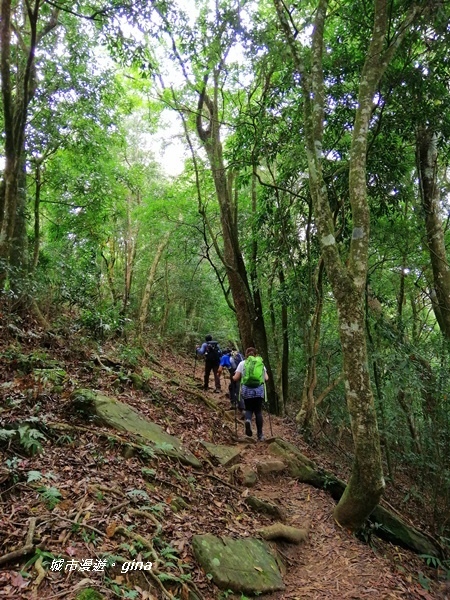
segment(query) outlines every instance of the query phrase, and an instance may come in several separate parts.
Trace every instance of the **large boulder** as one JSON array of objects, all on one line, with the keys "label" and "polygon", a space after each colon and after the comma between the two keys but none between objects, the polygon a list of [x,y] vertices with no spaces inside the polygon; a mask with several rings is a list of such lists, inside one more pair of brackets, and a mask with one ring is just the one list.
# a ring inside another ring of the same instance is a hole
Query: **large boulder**
[{"label": "large boulder", "polygon": [[195,535],[192,540],[193,551],[199,563],[207,574],[211,575],[214,583],[220,588],[246,594],[260,594],[274,592],[285,588],[277,561],[268,544],[261,540],[252,538],[234,539],[227,537],[218,537],[211,534]]},{"label": "large boulder", "polygon": [[84,414],[88,413],[93,415],[102,423],[117,430],[129,433],[141,443],[150,444],[156,453],[162,454],[179,459],[182,463],[191,465],[197,468],[201,468],[201,463],[190,451],[183,447],[181,442],[177,437],[167,434],[159,425],[152,422],[147,419],[128,405],[113,398],[96,393],[90,390],[81,389],[73,392],[71,398],[76,409],[81,410]]}]

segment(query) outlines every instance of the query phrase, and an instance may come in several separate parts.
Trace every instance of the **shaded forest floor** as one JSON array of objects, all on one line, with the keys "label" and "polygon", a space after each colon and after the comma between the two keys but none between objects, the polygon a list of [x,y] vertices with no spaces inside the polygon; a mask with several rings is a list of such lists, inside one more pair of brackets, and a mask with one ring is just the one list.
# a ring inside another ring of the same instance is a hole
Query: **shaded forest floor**
[{"label": "shaded forest floor", "polygon": [[[195,378],[193,357],[179,356],[154,346],[144,359],[112,345],[101,348],[75,338],[68,340],[18,332],[17,337],[0,343],[0,429],[22,424],[18,438],[1,441],[0,500],[0,598],[74,599],[79,591],[88,586],[99,591],[105,598],[205,600],[244,599],[244,595],[218,590],[199,567],[192,554],[190,542],[194,534],[211,533],[221,536],[243,537],[255,535],[257,529],[273,522],[273,518],[252,512],[244,502],[250,491],[225,468],[214,464],[201,442],[234,445],[235,419],[225,395],[205,394],[200,390],[203,364],[197,363]],[[308,540],[300,546],[276,543],[285,568],[286,590],[263,596],[269,600],[326,599],[413,599],[450,598],[442,572],[427,567],[421,558],[372,536],[368,545],[336,526],[332,518],[333,500],[326,492],[301,483],[282,472],[259,478],[251,493],[277,503],[287,513],[286,524],[309,528]],[[176,437],[203,462],[202,471],[154,453],[136,453],[126,436],[103,427],[75,412],[69,396],[75,388],[89,388],[124,401]],[[338,454],[333,446],[307,446],[290,420],[266,416],[264,435],[284,438],[297,446],[305,455],[346,480],[349,461]],[[255,468],[268,455],[267,444],[241,438],[241,463]],[[156,561],[160,577],[149,571],[122,571],[120,560]],[[84,570],[50,570],[54,559],[84,562]],[[143,366],[150,368],[147,391],[137,389],[133,373],[140,373]],[[28,544],[33,548],[24,555],[1,564],[2,557]],[[412,524],[421,527],[423,515],[406,514]],[[101,566],[106,555],[118,558],[115,566]],[[56,367],[64,371],[56,382],[51,373]],[[386,497],[394,508],[399,498],[393,493]],[[243,436],[243,421],[238,421],[238,433]]]}]

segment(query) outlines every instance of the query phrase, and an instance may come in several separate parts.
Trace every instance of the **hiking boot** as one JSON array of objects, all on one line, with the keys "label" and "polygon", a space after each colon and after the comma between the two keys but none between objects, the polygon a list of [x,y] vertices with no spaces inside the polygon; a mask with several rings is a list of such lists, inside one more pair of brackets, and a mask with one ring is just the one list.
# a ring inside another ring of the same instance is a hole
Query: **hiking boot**
[{"label": "hiking boot", "polygon": [[221,390],[217,388],[214,390],[213,389],[213,393],[214,393],[216,394],[221,392]]},{"label": "hiking boot", "polygon": [[242,411],[241,414],[240,418],[241,420],[245,420],[246,414],[245,416],[245,411]]},{"label": "hiking boot", "polygon": [[248,437],[250,437],[252,436],[251,421],[247,420],[245,422],[245,432]]},{"label": "hiking boot", "polygon": [[260,434],[262,435],[258,435],[258,441],[265,441],[265,439],[264,435]]}]

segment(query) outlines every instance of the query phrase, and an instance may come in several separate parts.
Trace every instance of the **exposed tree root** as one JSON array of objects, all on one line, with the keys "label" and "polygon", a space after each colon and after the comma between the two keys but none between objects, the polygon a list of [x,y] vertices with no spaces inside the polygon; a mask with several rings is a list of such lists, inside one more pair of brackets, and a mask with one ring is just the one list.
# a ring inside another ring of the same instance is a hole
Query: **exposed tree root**
[{"label": "exposed tree root", "polygon": [[33,542],[33,540],[36,524],[36,517],[30,518],[28,531],[26,539],[24,546],[14,551],[8,553],[0,557],[0,565],[4,564],[22,557],[35,551],[37,547]]},{"label": "exposed tree root", "polygon": [[281,523],[276,523],[258,530],[257,531],[262,538],[266,540],[270,540],[281,539],[289,543],[299,544],[307,539],[308,535],[308,530],[285,525]]},{"label": "exposed tree root", "polygon": [[[444,558],[445,553],[443,548],[434,538],[410,525],[379,504],[373,511],[368,520],[370,524],[375,524],[371,533],[394,544],[410,549],[417,553],[440,558]],[[330,493],[334,500],[339,501],[346,487],[346,483],[336,477],[331,473],[318,468],[294,446],[283,440],[277,438],[276,442],[270,445],[271,451],[278,456],[282,456],[285,461],[292,476],[303,483],[307,483],[317,488],[322,489]]]}]

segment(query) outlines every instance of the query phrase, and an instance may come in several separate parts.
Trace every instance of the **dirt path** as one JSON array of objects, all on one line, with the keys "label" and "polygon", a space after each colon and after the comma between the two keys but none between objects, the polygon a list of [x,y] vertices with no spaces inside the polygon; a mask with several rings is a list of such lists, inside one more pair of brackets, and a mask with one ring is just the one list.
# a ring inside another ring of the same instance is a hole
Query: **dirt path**
[{"label": "dirt path", "polygon": [[[309,527],[309,539],[299,546],[286,543],[277,543],[277,547],[283,557],[287,567],[284,577],[287,590],[265,596],[269,600],[288,600],[363,599],[368,598],[379,599],[446,598],[446,594],[430,594],[420,586],[412,582],[402,562],[409,557],[413,569],[423,567],[414,555],[388,545],[378,540],[374,540],[376,550],[358,540],[347,532],[338,528],[332,517],[334,502],[326,492],[300,483],[283,472],[260,477],[255,487],[251,489],[251,493],[281,506],[287,515],[286,524],[302,528]],[[242,463],[256,470],[259,462],[274,460],[274,456],[268,452],[269,437],[281,437],[299,446],[304,452],[306,447],[300,439],[292,425],[277,417],[265,415],[264,432],[268,442],[247,444],[242,453]],[[238,419],[238,434],[245,440],[243,422]],[[227,410],[229,403],[222,395],[217,404]]]}]

